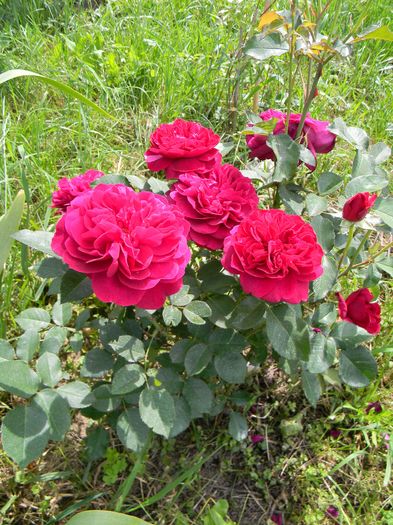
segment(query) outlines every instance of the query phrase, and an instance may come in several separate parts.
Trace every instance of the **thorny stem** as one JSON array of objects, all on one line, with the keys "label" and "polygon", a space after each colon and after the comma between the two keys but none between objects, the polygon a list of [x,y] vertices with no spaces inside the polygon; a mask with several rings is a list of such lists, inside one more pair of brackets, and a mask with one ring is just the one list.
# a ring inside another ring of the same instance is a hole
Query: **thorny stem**
[{"label": "thorny stem", "polygon": [[295,0],[291,1],[291,14],[292,22],[291,33],[289,37],[290,54],[289,57],[289,81],[288,90],[287,107],[287,111],[285,125],[285,132],[288,133],[290,115],[292,98],[295,76],[293,73],[294,46],[295,41],[294,36],[295,9],[296,7]]},{"label": "thorny stem", "polygon": [[355,252],[348,266],[339,276],[340,277],[344,276],[345,275],[350,271],[354,264],[354,262],[365,244],[367,241],[371,233],[370,229],[364,236],[358,247]]},{"label": "thorny stem", "polygon": [[[393,242],[390,242],[390,243],[386,245],[380,250],[369,258],[368,259],[361,262],[353,265],[351,269],[360,267],[369,264],[373,263],[374,260],[381,255],[386,251],[393,247]],[[345,273],[347,273],[347,269],[346,268]],[[344,274],[342,274],[338,276],[340,277]]]},{"label": "thorny stem", "polygon": [[346,256],[354,236],[354,234],[355,224],[352,223],[349,228],[349,230],[346,244],[339,260],[338,265],[338,270],[339,270]]},{"label": "thorny stem", "polygon": [[304,124],[308,110],[314,97],[314,94],[317,87],[318,82],[322,75],[323,67],[327,61],[323,62],[319,62],[315,76],[310,90],[307,96],[304,106],[300,122],[296,133],[295,140],[296,140],[300,137]]}]

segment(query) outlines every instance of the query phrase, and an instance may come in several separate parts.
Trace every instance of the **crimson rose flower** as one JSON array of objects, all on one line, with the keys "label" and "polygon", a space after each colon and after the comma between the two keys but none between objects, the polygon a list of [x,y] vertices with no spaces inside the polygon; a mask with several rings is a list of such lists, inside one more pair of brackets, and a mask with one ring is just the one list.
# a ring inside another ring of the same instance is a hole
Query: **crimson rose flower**
[{"label": "crimson rose flower", "polygon": [[283,210],[272,209],[255,211],[234,228],[224,242],[224,252],[222,263],[225,269],[231,273],[240,275],[240,283],[244,291],[264,300],[272,303],[283,301],[293,304],[307,300],[308,296],[309,283],[320,276],[323,271],[321,264],[323,252],[312,227],[299,216],[286,214]]},{"label": "crimson rose flower", "polygon": [[339,316],[344,320],[352,323],[363,328],[372,334],[376,334],[380,332],[380,323],[381,319],[380,314],[380,304],[373,302],[372,304],[373,294],[366,288],[362,288],[350,294],[345,301],[341,294],[337,292]]},{"label": "crimson rose flower", "polygon": [[68,178],[63,178],[58,181],[58,185],[59,189],[52,194],[52,208],[58,208],[63,214],[71,202],[75,197],[88,190],[91,188],[91,183],[95,180],[105,175],[103,172],[95,170],[89,170],[84,173],[76,177],[70,179]]},{"label": "crimson rose flower", "polygon": [[197,175],[191,173],[180,175],[179,180],[172,187],[170,193],[171,198],[190,224],[189,238],[200,246],[213,250],[222,249],[224,240],[233,228],[258,207],[258,198],[255,190],[250,180],[241,174],[240,170],[229,164],[215,167],[210,175],[202,178]]},{"label": "crimson rose flower", "polygon": [[101,184],[74,199],[56,226],[56,230],[52,243],[52,249],[73,269],[90,277],[94,292],[101,301],[112,302],[123,306],[134,305],[148,309],[156,309],[162,306],[167,296],[176,293],[181,287],[185,268],[190,258],[190,251],[187,245],[188,224],[184,219],[180,211],[170,204],[166,197],[147,192],[136,193],[129,187],[122,185],[107,185]]},{"label": "crimson rose flower", "polygon": [[343,208],[343,218],[347,220],[352,222],[356,222],[361,220],[365,217],[377,198],[377,194],[371,194],[367,192],[359,193],[347,200]]},{"label": "crimson rose flower", "polygon": [[[325,121],[321,121],[311,118],[308,112],[301,134],[301,143],[306,145],[316,160],[316,154],[330,152],[333,148],[335,144],[336,136],[327,129],[329,122]],[[276,160],[274,152],[267,144],[267,136],[256,134],[246,136],[246,141],[248,146],[251,150],[249,154],[250,158],[257,158],[261,160]],[[270,109],[264,112],[259,115],[262,120],[267,121],[276,118],[278,121],[273,131],[273,135],[285,133],[285,128],[286,114],[279,111]],[[301,114],[291,114],[289,120],[288,134],[294,140],[301,118]],[[306,164],[312,172],[316,167]]]},{"label": "crimson rose flower", "polygon": [[180,118],[169,124],[161,124],[150,137],[150,148],[145,152],[145,157],[148,167],[151,171],[157,171],[164,170],[167,178],[177,178],[181,174],[192,172],[202,175],[208,173],[213,169],[215,165],[220,163],[222,157],[216,147],[220,140],[219,136],[215,134],[212,130],[204,127],[197,122],[187,121]]}]

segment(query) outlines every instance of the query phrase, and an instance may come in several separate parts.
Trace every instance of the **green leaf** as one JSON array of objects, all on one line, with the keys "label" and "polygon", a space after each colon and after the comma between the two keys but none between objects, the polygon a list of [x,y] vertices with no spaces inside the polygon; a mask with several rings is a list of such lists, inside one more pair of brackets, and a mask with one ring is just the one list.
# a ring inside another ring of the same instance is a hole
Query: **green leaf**
[{"label": "green leaf", "polygon": [[280,184],[278,191],[287,212],[288,213],[297,215],[301,215],[305,205],[304,199],[303,198],[293,185],[289,184]]},{"label": "green leaf", "polygon": [[323,172],[320,176],[317,182],[317,186],[318,190],[321,195],[327,195],[337,190],[343,183],[343,178],[336,174],[332,172]]},{"label": "green leaf", "polygon": [[297,171],[298,162],[300,157],[300,149],[297,143],[290,138],[288,134],[279,134],[277,135],[270,135],[267,140],[267,145],[273,149],[277,159],[273,176],[273,180],[279,182],[292,179]]},{"label": "green leaf", "polygon": [[18,358],[27,362],[31,360],[34,356],[35,352],[38,350],[40,341],[39,335],[37,331],[33,329],[32,331],[31,329],[23,333],[18,339],[16,349],[16,354]]},{"label": "green leaf", "polygon": [[102,427],[99,427],[87,429],[87,436],[84,441],[86,445],[86,457],[87,461],[91,462],[95,461],[104,457],[110,440],[110,436],[108,431]]},{"label": "green leaf", "polygon": [[56,257],[47,257],[42,260],[39,263],[35,268],[38,276],[42,278],[53,278],[62,276],[67,270],[68,266],[60,259]]},{"label": "green leaf", "polygon": [[166,194],[169,190],[169,186],[167,181],[151,176],[148,180],[147,183],[153,193],[157,193]]},{"label": "green leaf", "polygon": [[57,255],[52,251],[51,246],[51,242],[54,234],[50,232],[42,231],[33,231],[26,229],[22,229],[12,235],[12,238],[36,250],[44,253],[53,257],[57,257]]},{"label": "green leaf", "polygon": [[314,156],[309,149],[302,144],[298,144],[299,148],[299,157],[300,161],[301,161],[309,166],[315,167],[316,165],[316,160]]},{"label": "green leaf", "polygon": [[362,33],[352,40],[352,43],[371,39],[376,40],[393,41],[393,33],[387,25],[383,26],[376,26],[374,25],[369,28],[362,32]]},{"label": "green leaf", "polygon": [[284,358],[291,360],[301,359],[306,360],[310,351],[310,346],[308,326],[301,318],[297,317],[293,308],[285,304],[279,304],[279,305],[269,308],[267,312],[267,335],[275,351]]},{"label": "green leaf", "polygon": [[303,369],[302,374],[302,386],[306,397],[311,405],[315,407],[321,395],[322,391],[321,384],[319,379],[318,374],[311,373]]},{"label": "green leaf", "polygon": [[109,511],[84,511],[74,516],[71,520],[66,523],[66,525],[152,525],[138,518],[127,515]]},{"label": "green leaf", "polygon": [[184,398],[180,397],[175,399],[175,419],[170,431],[169,438],[175,437],[187,429],[191,421],[191,412],[190,408],[188,404]]},{"label": "green leaf", "polygon": [[58,300],[54,305],[52,311],[52,318],[55,324],[62,326],[66,325],[70,320],[72,316],[72,303],[60,303]]},{"label": "green leaf", "polygon": [[260,61],[261,61],[274,56],[279,56],[289,51],[289,44],[283,39],[279,33],[272,33],[266,36],[262,35],[257,35],[248,40],[244,48],[244,53],[249,56]]},{"label": "green leaf", "polygon": [[162,313],[163,317],[163,320],[166,326],[176,326],[181,322],[182,314],[180,310],[175,306],[171,305],[166,305],[168,306],[165,306]]},{"label": "green leaf", "polygon": [[321,276],[317,279],[312,282],[312,289],[313,291],[312,300],[318,301],[324,298],[333,288],[337,280],[338,274],[338,270],[336,261],[333,257],[323,256],[322,261],[323,272]]},{"label": "green leaf", "polygon": [[77,272],[73,270],[69,270],[62,276],[60,287],[61,303],[74,302],[72,301],[78,302],[83,299],[89,296],[93,293],[91,284],[91,280],[84,274]]},{"label": "green leaf", "polygon": [[213,260],[208,263],[202,266],[198,273],[198,278],[202,281],[201,286],[203,291],[208,292],[222,293],[226,293],[235,283],[235,279],[232,277],[221,272],[223,271],[221,263],[217,260]]},{"label": "green leaf", "polygon": [[18,69],[11,69],[0,74],[0,85],[5,82],[21,77],[32,77],[41,81],[42,82],[58,89],[66,95],[70,96],[80,101],[109,119],[115,120],[115,118],[105,110],[89,99],[71,87],[55,79],[28,70]]},{"label": "green leaf", "polygon": [[384,223],[393,228],[393,197],[389,197],[385,198],[379,197],[375,203],[373,209],[375,213],[379,216]]},{"label": "green leaf", "polygon": [[5,451],[21,468],[25,467],[43,452],[48,442],[49,437],[47,416],[44,411],[37,406],[18,406],[7,413],[3,420],[2,431],[2,444]]},{"label": "green leaf", "polygon": [[385,257],[383,258],[378,260],[376,263],[379,269],[384,272],[388,274],[392,277],[393,277],[393,257]]},{"label": "green leaf", "polygon": [[38,358],[36,365],[36,369],[39,376],[43,384],[50,387],[54,387],[61,380],[63,375],[61,368],[61,363],[57,355],[47,352],[42,355]]},{"label": "green leaf", "polygon": [[192,341],[184,339],[185,340],[181,340],[174,344],[170,351],[170,358],[172,362],[176,364],[180,364],[184,363],[186,353],[188,349],[192,345]]},{"label": "green leaf", "polygon": [[355,156],[352,168],[352,172],[351,176],[354,178],[367,175],[369,176],[375,173],[376,162],[373,156],[372,156],[367,152],[361,150],[357,150]]},{"label": "green leaf", "polygon": [[243,355],[235,351],[230,351],[224,350],[214,358],[214,366],[220,378],[231,384],[240,384],[244,382],[247,370],[247,365]]},{"label": "green leaf", "polygon": [[352,347],[363,342],[369,341],[374,336],[368,332],[364,329],[350,322],[343,321],[335,324],[330,334],[330,336],[334,337],[340,344],[346,347]]},{"label": "green leaf", "polygon": [[312,326],[325,328],[330,326],[336,321],[337,317],[337,306],[333,303],[322,303],[314,312],[311,322]]},{"label": "green leaf", "polygon": [[351,387],[365,387],[377,376],[377,365],[374,358],[367,348],[363,346],[355,346],[353,347],[349,347],[341,352],[339,364],[339,373],[342,380]]},{"label": "green leaf", "polygon": [[220,329],[216,328],[209,336],[209,345],[212,349],[215,354],[219,354],[224,350],[228,352],[232,351],[236,351],[241,352],[248,344],[247,340],[240,334],[233,330],[227,329]]},{"label": "green leaf", "polygon": [[145,354],[143,343],[141,340],[133,336],[127,335],[120,335],[117,339],[109,343],[109,347],[115,352],[122,357],[128,361],[134,362],[138,361],[144,358]]},{"label": "green leaf", "polygon": [[205,324],[204,317],[209,317],[212,313],[211,309],[208,304],[202,301],[193,301],[184,308],[183,313],[188,321],[194,324]]},{"label": "green leaf", "polygon": [[0,361],[0,387],[8,392],[24,398],[29,398],[37,392],[40,382],[37,375],[25,362],[17,360]]},{"label": "green leaf", "polygon": [[15,354],[14,349],[11,344],[7,341],[3,339],[0,339],[0,361],[4,360],[7,361],[15,359]]},{"label": "green leaf", "polygon": [[91,406],[100,412],[104,412],[106,413],[111,412],[117,409],[121,402],[121,397],[112,395],[111,388],[109,384],[101,384],[93,389],[89,397],[90,400],[92,401]]},{"label": "green leaf", "polygon": [[228,328],[229,323],[231,323],[231,314],[235,307],[235,301],[231,298],[225,295],[210,296],[209,303],[212,313],[209,319],[212,323],[221,328]]},{"label": "green leaf", "polygon": [[139,401],[139,410],[142,421],[156,433],[168,438],[175,419],[175,407],[173,397],[164,389],[146,388],[141,393]]},{"label": "green leaf", "polygon": [[361,149],[367,149],[369,145],[369,138],[365,131],[360,128],[347,126],[345,122],[340,118],[336,118],[332,124],[328,128],[329,131],[342,138],[351,144]]},{"label": "green leaf", "polygon": [[236,412],[231,412],[230,414],[229,425],[228,429],[231,436],[237,441],[242,441],[246,439],[248,435],[248,426],[247,421],[244,416]]},{"label": "green leaf", "polygon": [[112,356],[106,351],[98,348],[94,348],[85,354],[85,359],[83,365],[81,369],[81,376],[86,377],[101,377],[105,375],[108,371],[112,369],[114,364],[114,360]]},{"label": "green leaf", "polygon": [[123,412],[117,420],[116,429],[117,434],[120,440],[125,447],[136,452],[141,452],[145,446],[150,432],[149,427],[142,421],[138,408],[129,408]]},{"label": "green leaf", "polygon": [[188,293],[190,288],[188,285],[183,285],[183,286],[180,291],[175,294],[171,295],[169,298],[172,305],[177,306],[185,306],[189,304],[192,300],[194,296]]},{"label": "green leaf", "polygon": [[311,224],[317,236],[319,244],[320,244],[326,253],[327,253],[333,248],[335,240],[335,234],[334,227],[331,221],[327,218],[318,215],[311,219]]},{"label": "green leaf", "polygon": [[145,377],[142,369],[139,365],[135,364],[128,364],[117,370],[113,377],[112,384],[112,393],[115,395],[119,395],[128,393],[133,391],[142,386],[145,382]]},{"label": "green leaf", "polygon": [[189,348],[186,354],[184,363],[186,371],[190,376],[198,374],[205,369],[210,362],[213,354],[212,349],[203,343],[199,343]]},{"label": "green leaf", "polygon": [[103,176],[96,179],[90,183],[90,187],[94,187],[100,184],[111,184],[109,185],[117,184],[121,184],[126,186],[130,186],[128,179],[125,176],[117,174],[109,174],[107,175],[103,175]]},{"label": "green leaf", "polygon": [[28,308],[20,313],[15,319],[19,325],[23,330],[31,330],[38,331],[45,328],[49,325],[50,321],[50,317],[49,313],[45,310],[41,308]]},{"label": "green leaf", "polygon": [[306,205],[308,213],[310,216],[314,216],[319,215],[327,209],[328,203],[327,199],[313,194],[308,194],[306,197]]},{"label": "green leaf", "polygon": [[382,142],[371,145],[368,151],[368,153],[374,160],[377,165],[381,164],[388,160],[391,154],[391,148]]},{"label": "green leaf", "polygon": [[48,352],[58,354],[66,339],[68,332],[66,328],[57,326],[54,326],[46,333],[44,339],[41,344],[40,355]]},{"label": "green leaf", "polygon": [[266,306],[264,302],[252,296],[248,296],[238,304],[232,313],[229,322],[231,327],[237,330],[246,330],[260,326],[265,322],[264,317],[266,310]]},{"label": "green leaf", "polygon": [[345,196],[350,197],[361,192],[373,192],[380,191],[388,185],[388,179],[385,173],[380,173],[380,174],[360,176],[352,179],[347,185],[345,189]]},{"label": "green leaf", "polygon": [[0,219],[0,237],[1,241],[0,250],[0,274],[2,271],[10,251],[13,240],[11,236],[13,234],[17,231],[22,218],[25,200],[25,193],[21,190],[17,195],[7,212]]},{"label": "green leaf", "polygon": [[318,332],[312,334],[311,341],[311,349],[307,364],[307,368],[310,373],[315,374],[324,372],[333,364],[336,353],[336,347],[335,340],[331,337],[326,338],[322,333]]},{"label": "green leaf", "polygon": [[83,408],[87,407],[91,405],[91,400],[89,397],[91,390],[87,384],[80,381],[73,381],[59,387],[57,391],[68,403],[71,408]]},{"label": "green leaf", "polygon": [[60,441],[63,440],[66,433],[69,429],[71,424],[71,417],[67,402],[54,390],[48,389],[44,389],[36,394],[32,400],[32,407],[36,406],[44,411],[47,417],[49,432],[49,439],[56,441]]},{"label": "green leaf", "polygon": [[211,390],[207,384],[202,380],[198,378],[190,377],[185,383],[183,390],[183,395],[191,409],[191,414],[192,418],[200,417],[203,413],[209,413],[213,402],[213,395]]}]

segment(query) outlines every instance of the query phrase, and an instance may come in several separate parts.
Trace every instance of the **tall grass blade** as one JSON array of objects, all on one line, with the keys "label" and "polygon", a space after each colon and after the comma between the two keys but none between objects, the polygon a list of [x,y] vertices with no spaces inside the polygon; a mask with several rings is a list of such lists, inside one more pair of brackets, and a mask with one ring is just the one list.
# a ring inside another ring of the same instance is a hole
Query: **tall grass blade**
[{"label": "tall grass blade", "polygon": [[2,271],[10,251],[13,240],[10,236],[17,231],[22,217],[25,200],[25,194],[22,189],[17,195],[10,208],[0,219],[0,274]]},{"label": "tall grass blade", "polygon": [[0,74],[0,85],[15,78],[26,77],[33,77],[38,79],[45,83],[50,85],[58,89],[64,93],[80,101],[109,119],[116,120],[114,116],[109,113],[98,105],[71,87],[55,79],[28,70],[16,69],[12,69]]}]

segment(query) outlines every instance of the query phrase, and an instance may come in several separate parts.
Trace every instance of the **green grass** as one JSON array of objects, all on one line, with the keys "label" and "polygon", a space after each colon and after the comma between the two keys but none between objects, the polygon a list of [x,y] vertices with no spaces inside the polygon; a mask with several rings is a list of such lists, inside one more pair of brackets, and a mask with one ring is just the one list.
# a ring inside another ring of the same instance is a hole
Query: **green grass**
[{"label": "green grass", "polygon": [[[230,138],[231,95],[237,80],[236,53],[240,31],[248,31],[256,3],[221,0],[116,0],[100,1],[45,0],[0,0],[0,72],[13,68],[30,69],[68,83],[117,117],[115,124],[37,81],[21,79],[0,87],[0,197],[0,214],[22,186],[29,191],[24,227],[44,229],[54,222],[48,205],[59,176],[73,176],[92,166],[110,173],[145,172],[143,157],[151,131],[161,122],[180,116],[197,120]],[[213,426],[198,425],[175,443],[155,443],[139,484],[127,502],[128,507],[139,504],[171,482],[179,471],[187,471],[195,454],[206,454],[223,444],[223,449],[178,487],[139,515],[163,525],[201,524],[201,516],[212,499],[227,498],[233,517],[242,525],[265,523],[274,508],[285,511],[286,523],[304,525],[324,523],[325,508],[331,503],[340,508],[343,525],[393,524],[393,502],[388,487],[383,486],[388,455],[382,436],[392,428],[392,373],[388,356],[380,357],[380,377],[370,388],[338,392],[332,388],[316,411],[306,405],[297,384],[287,388],[276,370],[265,371],[273,380],[247,385],[258,401],[261,418],[249,416],[254,430],[269,435],[268,446],[237,445],[226,436],[225,421],[218,419]],[[0,458],[1,495],[0,512],[5,524],[41,524],[86,496],[104,493],[90,504],[103,509],[115,494],[124,474],[113,485],[104,483],[101,464],[94,464],[86,478],[81,439],[85,422],[80,420],[64,445],[53,444],[46,456],[25,473],[18,472],[2,454]],[[322,119],[343,118],[348,124],[363,127],[375,141],[389,141],[387,125],[393,121],[391,62],[392,43],[368,42],[357,45],[353,58],[330,65],[322,82],[311,114]],[[17,246],[0,281],[0,338],[15,328],[14,317],[22,308],[43,304],[40,283],[28,269],[34,260]],[[238,129],[246,122],[245,111],[252,108],[252,87],[260,81],[260,107],[284,109],[287,83],[285,58],[268,61],[265,67],[248,61],[239,82]],[[335,28],[329,16],[321,30],[345,35],[354,22],[364,17],[361,29],[378,21],[393,24],[389,1],[333,0],[331,12],[342,9]],[[326,157],[321,165],[345,174],[353,152],[339,142],[332,167]],[[287,440],[280,434],[279,422],[303,413],[303,432]],[[392,303],[383,305],[384,330],[375,346],[391,346]],[[383,414],[364,414],[368,402],[380,399],[384,407]],[[240,165],[246,161],[246,150],[241,144],[229,157]],[[333,440],[328,434],[332,426],[343,429],[339,440]],[[301,110],[301,91],[295,90],[294,109]],[[7,398],[0,396],[0,411],[6,408]],[[389,283],[383,285],[384,296],[389,297]],[[348,292],[356,283],[348,282]],[[130,466],[135,458],[127,455]]]}]

